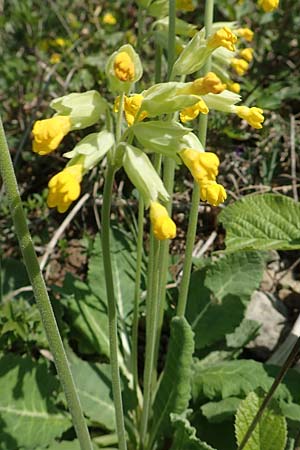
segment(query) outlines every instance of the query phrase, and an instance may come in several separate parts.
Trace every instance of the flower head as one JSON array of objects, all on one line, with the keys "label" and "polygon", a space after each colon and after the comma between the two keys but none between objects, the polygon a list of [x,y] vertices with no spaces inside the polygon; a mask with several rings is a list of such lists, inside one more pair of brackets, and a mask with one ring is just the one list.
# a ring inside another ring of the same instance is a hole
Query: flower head
[{"label": "flower head", "polygon": [[240,84],[235,82],[228,82],[227,84],[227,88],[231,91],[238,94],[240,93],[240,88],[241,90]]},{"label": "flower head", "polygon": [[253,107],[250,108],[246,106],[234,106],[234,112],[241,118],[247,121],[253,128],[260,129],[262,128],[262,124],[264,120],[263,111],[261,108]]},{"label": "flower head", "polygon": [[117,22],[116,18],[112,13],[108,12],[106,13],[105,13],[102,19],[102,21],[104,24],[111,25],[115,25]]},{"label": "flower head", "polygon": [[235,71],[239,76],[243,76],[245,74],[249,67],[249,63],[243,59],[236,58],[232,58],[231,63],[231,65]]},{"label": "flower head", "polygon": [[75,164],[77,165],[68,166],[63,170],[50,179],[48,184],[49,190],[47,201],[48,207],[57,207],[59,213],[64,213],[68,209],[72,202],[78,198],[80,194],[80,183],[82,179],[82,174],[83,168],[81,164]]},{"label": "flower head", "polygon": [[60,62],[61,60],[61,54],[57,53],[53,53],[50,58],[50,63],[52,64],[56,64]]},{"label": "flower head", "polygon": [[192,174],[196,182],[199,183],[210,180],[214,181],[218,173],[219,159],[217,155],[211,152],[200,152],[194,149],[188,148],[179,153],[181,158]]},{"label": "flower head", "polygon": [[204,95],[210,93],[218,94],[222,92],[226,87],[226,86],[214,72],[209,72],[203,77],[197,79],[190,83],[187,83],[187,86],[179,93],[184,93],[194,95]]},{"label": "flower head", "polygon": [[266,12],[272,12],[273,10],[277,9],[279,4],[279,0],[258,0],[258,5]]},{"label": "flower head", "polygon": [[206,181],[200,184],[200,197],[202,201],[206,201],[213,206],[218,206],[218,205],[226,200],[227,196],[226,192],[223,186],[219,184],[214,181]]},{"label": "flower head", "polygon": [[[135,94],[131,96],[124,96],[124,108],[125,116],[128,126],[132,126],[135,121],[135,120],[140,121],[144,120],[147,116],[148,115],[147,111],[143,111],[139,113],[143,100],[144,97],[140,94]],[[119,107],[119,103],[120,99],[119,95],[116,99],[114,107],[114,111],[118,113]]]},{"label": "flower head", "polygon": [[170,218],[166,208],[157,202],[150,202],[150,219],[152,224],[154,236],[159,240],[172,239],[176,237],[176,226],[172,219]]},{"label": "flower head", "polygon": [[208,46],[213,48],[217,48],[221,46],[231,51],[235,51],[235,47],[234,44],[236,43],[237,39],[236,35],[227,27],[222,27],[224,28],[221,28],[209,38],[208,42]]},{"label": "flower head", "polygon": [[62,140],[65,135],[71,130],[71,120],[69,116],[62,116],[58,115],[53,117],[49,119],[40,120],[35,123],[32,132],[34,137],[33,146],[33,151],[41,155],[45,155],[55,150],[58,146]]},{"label": "flower head", "polygon": [[239,56],[245,60],[250,63],[253,59],[253,52],[254,52],[253,48],[248,47],[243,49],[239,52]]},{"label": "flower head", "polygon": [[209,110],[207,106],[204,101],[201,98],[198,102],[191,106],[184,109],[180,112],[180,118],[181,122],[186,123],[184,122],[190,121],[196,118],[200,113],[204,114],[208,114]]},{"label": "flower head", "polygon": [[127,52],[123,51],[118,53],[117,54],[114,61],[114,68],[115,76],[121,81],[126,81],[124,82],[133,81],[135,76],[135,72],[134,63]]},{"label": "flower head", "polygon": [[246,27],[244,28],[240,28],[235,30],[235,34],[240,37],[244,38],[247,42],[251,42],[253,39],[254,34],[252,30]]}]

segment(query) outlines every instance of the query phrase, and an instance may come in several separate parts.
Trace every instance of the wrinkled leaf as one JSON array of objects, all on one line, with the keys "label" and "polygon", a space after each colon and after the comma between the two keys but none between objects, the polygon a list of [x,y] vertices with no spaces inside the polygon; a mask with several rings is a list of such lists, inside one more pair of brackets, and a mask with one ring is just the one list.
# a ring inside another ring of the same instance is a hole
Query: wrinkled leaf
[{"label": "wrinkled leaf", "polygon": [[252,249],[267,250],[275,249],[280,250],[300,249],[300,204],[285,196],[277,194],[262,194],[260,195],[250,195],[243,198],[230,205],[223,210],[219,217],[226,230],[226,251],[254,250]]},{"label": "wrinkled leaf", "polygon": [[234,397],[230,397],[225,399],[218,402],[209,402],[200,407],[203,414],[210,422],[215,423],[223,422],[225,420],[234,415],[242,399],[239,398]]},{"label": "wrinkled leaf", "polygon": [[190,423],[187,417],[188,410],[181,414],[171,414],[171,420],[172,424],[175,429],[175,433],[171,450],[215,450],[211,446],[197,438],[196,434],[196,430]]}]

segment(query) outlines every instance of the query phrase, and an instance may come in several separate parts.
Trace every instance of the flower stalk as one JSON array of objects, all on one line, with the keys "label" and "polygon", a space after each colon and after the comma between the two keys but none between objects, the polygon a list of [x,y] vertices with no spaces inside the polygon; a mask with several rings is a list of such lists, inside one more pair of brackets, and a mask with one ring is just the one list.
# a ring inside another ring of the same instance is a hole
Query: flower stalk
[{"label": "flower stalk", "polygon": [[71,371],[63,345],[51,304],[46,287],[28,228],[26,219],[8,147],[1,119],[0,117],[0,171],[8,198],[12,217],[24,261],[43,323],[50,349],[53,355],[55,364],[67,401],[75,429],[77,435],[80,443],[81,450],[92,450],[92,446],[87,426],[83,414],[80,402]]}]

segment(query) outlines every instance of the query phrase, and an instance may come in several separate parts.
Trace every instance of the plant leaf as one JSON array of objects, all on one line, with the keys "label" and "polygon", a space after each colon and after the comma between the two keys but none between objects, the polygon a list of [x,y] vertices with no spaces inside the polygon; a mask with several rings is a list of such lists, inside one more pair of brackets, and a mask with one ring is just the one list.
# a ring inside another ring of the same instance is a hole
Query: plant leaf
[{"label": "plant leaf", "polygon": [[206,347],[223,339],[227,333],[233,332],[243,319],[246,304],[250,299],[252,292],[258,287],[262,277],[264,265],[265,255],[258,252],[242,252],[234,254],[228,254],[214,262],[209,266],[201,270],[193,272],[191,278],[188,296],[187,313],[187,317],[195,334],[195,345],[197,349]]},{"label": "plant leaf", "polygon": [[[264,413],[244,448],[244,450],[284,450],[287,439],[287,427],[285,418],[282,415],[276,402],[273,400],[264,412]],[[263,400],[263,399],[254,392],[250,392],[245,400],[242,401],[237,411],[235,423],[235,430],[238,446],[240,444],[259,408]]]},{"label": "plant leaf", "polygon": [[300,204],[285,196],[277,194],[262,194],[260,195],[250,195],[243,198],[230,205],[223,210],[219,217],[226,230],[226,251],[230,252],[234,251],[260,249],[258,250],[269,250],[273,249],[282,250],[300,249]]},{"label": "plant leaf", "polygon": [[94,422],[99,424],[110,430],[115,430],[115,413],[114,404],[112,399],[111,374],[109,365],[86,362],[77,357],[74,353],[70,353],[69,356],[72,371],[84,414]]},{"label": "plant leaf", "polygon": [[211,446],[197,438],[196,434],[196,430],[190,423],[186,416],[189,411],[186,411],[180,415],[178,414],[171,414],[171,420],[172,424],[175,429],[175,433],[171,450],[215,450]]},{"label": "plant leaf", "polygon": [[152,428],[150,433],[154,442],[163,430],[165,436],[170,432],[170,414],[175,413],[179,414],[186,410],[190,398],[191,392],[190,382],[192,374],[191,365],[192,367],[192,357],[194,349],[193,333],[187,321],[182,317],[174,317],[171,322],[171,332],[165,368],[155,398],[153,406],[153,415]]},{"label": "plant leaf", "polygon": [[37,448],[43,448],[50,444],[64,432],[68,428],[72,426],[70,418],[56,407],[54,403],[54,389],[56,392],[59,388],[58,380],[48,371],[46,363],[35,363],[29,358],[24,358],[10,354],[1,358],[0,367],[0,382],[1,386],[0,407],[0,442],[4,446],[0,448],[12,449],[21,447],[30,450]]},{"label": "plant leaf", "polygon": [[226,343],[228,347],[235,348],[242,348],[248,344],[252,340],[258,335],[258,331],[261,326],[257,321],[248,319],[243,319],[240,325],[235,329],[233,333],[226,335]]},{"label": "plant leaf", "polygon": [[[274,380],[267,372],[262,363],[251,360],[237,360],[218,363],[209,367],[202,367],[200,363],[195,365],[192,387],[192,396],[194,401],[202,403],[207,399],[212,400],[224,399],[230,397],[244,397],[250,392],[259,387],[266,391],[268,390]],[[285,385],[281,384],[277,390],[276,397],[289,402],[292,400],[291,395]]]},{"label": "plant leaf", "polygon": [[209,402],[201,406],[201,410],[203,414],[210,422],[215,423],[223,422],[225,420],[234,415],[242,399],[235,397],[230,397],[217,402]]}]

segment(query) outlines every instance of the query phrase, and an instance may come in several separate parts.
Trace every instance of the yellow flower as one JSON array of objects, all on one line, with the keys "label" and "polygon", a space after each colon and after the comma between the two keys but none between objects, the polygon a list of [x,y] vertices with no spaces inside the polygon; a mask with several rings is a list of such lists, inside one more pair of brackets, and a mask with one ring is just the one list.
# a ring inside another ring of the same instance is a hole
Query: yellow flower
[{"label": "yellow flower", "polygon": [[250,63],[253,59],[253,52],[254,52],[253,48],[248,47],[250,48],[246,48],[242,49],[239,53],[239,56]]},{"label": "yellow flower", "polygon": [[213,206],[218,206],[218,205],[226,200],[227,196],[226,192],[223,186],[219,184],[214,181],[206,181],[200,184],[200,197],[202,201],[206,201]]},{"label": "yellow flower", "polygon": [[50,58],[50,63],[52,64],[56,64],[60,62],[61,60],[61,54],[57,53],[53,53]]},{"label": "yellow flower", "polygon": [[214,181],[218,173],[219,159],[217,155],[211,152],[200,152],[190,148],[188,148],[180,152],[180,156],[185,164],[189,169],[193,176],[196,182],[199,183],[210,181]]},{"label": "yellow flower", "polygon": [[204,77],[196,79],[192,84],[189,89],[189,94],[196,95],[205,95],[209,93],[218,94],[222,92],[226,87],[226,86],[214,72],[209,72]]},{"label": "yellow flower", "polygon": [[60,47],[64,47],[66,44],[66,43],[65,39],[61,38],[56,38],[54,41],[55,44]]},{"label": "yellow flower", "polygon": [[102,21],[104,24],[111,25],[115,25],[117,22],[116,18],[112,13],[108,12],[106,13],[105,13],[102,19]]},{"label": "yellow flower", "polygon": [[204,101],[201,98],[197,103],[191,106],[184,109],[180,112],[180,118],[181,122],[186,123],[184,122],[190,121],[197,117],[200,113],[204,114],[208,114],[209,110],[207,106]]},{"label": "yellow flower", "polygon": [[252,30],[246,27],[244,28],[240,28],[234,31],[237,36],[244,38],[247,42],[251,42],[253,39],[254,34]]},{"label": "yellow flower", "polygon": [[[135,94],[129,97],[125,96],[124,97],[124,108],[125,116],[128,126],[132,126],[135,121],[136,120],[140,121],[144,120],[147,116],[147,111],[142,111],[139,115],[139,111],[143,100],[143,96],[140,94]],[[120,97],[118,96],[115,101],[114,110],[117,113],[119,109],[119,105]]]},{"label": "yellow flower", "polygon": [[239,76],[243,76],[245,74],[249,67],[249,63],[243,59],[233,58],[231,60],[231,65],[235,71]]},{"label": "yellow flower", "polygon": [[155,238],[159,240],[172,239],[176,237],[176,226],[172,219],[170,218],[166,208],[159,203],[154,201],[150,202],[150,218],[152,225]]},{"label": "yellow flower", "polygon": [[277,8],[278,8],[279,4],[279,0],[258,0],[258,5],[266,12],[271,12]]},{"label": "yellow flower", "polygon": [[135,72],[134,63],[127,52],[123,51],[117,54],[114,61],[114,72],[116,77],[121,81],[125,81],[125,82],[134,80]]},{"label": "yellow flower", "polygon": [[196,10],[195,9],[195,5],[194,5],[192,0],[176,0],[176,8],[180,10],[188,12]]},{"label": "yellow flower", "polygon": [[226,48],[231,51],[235,51],[235,47],[234,44],[236,43],[237,39],[236,35],[227,27],[224,27],[220,29],[209,38],[208,42],[208,46],[213,48],[217,48],[221,46]]},{"label": "yellow flower", "polygon": [[55,150],[58,146],[62,140],[65,135],[71,130],[71,120],[69,116],[62,116],[58,115],[53,117],[49,119],[42,120],[35,122],[32,132],[34,137],[33,146],[33,151],[41,155],[45,155]]},{"label": "yellow flower", "polygon": [[227,84],[227,88],[231,91],[238,94],[240,93],[240,84],[235,82],[228,82]]},{"label": "yellow flower", "polygon": [[80,183],[82,179],[82,175],[83,167],[81,164],[77,164],[65,168],[65,169],[58,173],[53,177],[50,180],[48,184],[49,190],[47,201],[47,203],[50,208],[57,207],[59,213],[64,213],[68,209],[72,202],[78,198],[80,194]]},{"label": "yellow flower", "polygon": [[253,107],[250,108],[246,106],[235,106],[234,108],[234,112],[241,118],[247,121],[253,128],[260,129],[262,128],[262,124],[264,120],[263,111],[261,108]]}]

